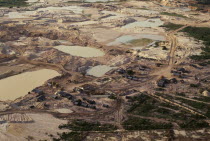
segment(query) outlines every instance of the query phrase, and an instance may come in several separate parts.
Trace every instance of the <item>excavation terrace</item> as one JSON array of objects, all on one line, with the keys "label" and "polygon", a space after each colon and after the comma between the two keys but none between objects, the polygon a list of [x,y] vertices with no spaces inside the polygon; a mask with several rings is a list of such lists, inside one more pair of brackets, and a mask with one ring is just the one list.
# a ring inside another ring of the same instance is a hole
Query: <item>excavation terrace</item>
[{"label": "excavation terrace", "polygon": [[97,139],[106,141],[135,140],[169,139],[192,140],[201,139],[205,140],[210,138],[209,122],[210,114],[210,75],[209,71],[210,59],[209,55],[210,25],[210,14],[194,10],[186,3],[178,7],[173,7],[167,3],[154,1],[143,1],[87,0],[83,1],[55,0],[20,0],[19,4],[0,2],[0,92],[0,139],[7,140],[56,140],[75,140],[75,136],[80,140],[92,141]]}]

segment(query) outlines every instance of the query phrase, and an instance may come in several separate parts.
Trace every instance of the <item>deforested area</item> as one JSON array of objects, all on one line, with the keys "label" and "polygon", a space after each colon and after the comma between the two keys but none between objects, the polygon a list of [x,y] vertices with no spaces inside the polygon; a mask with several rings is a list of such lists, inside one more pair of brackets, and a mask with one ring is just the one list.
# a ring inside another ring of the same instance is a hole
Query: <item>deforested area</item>
[{"label": "deforested area", "polygon": [[208,1],[202,0],[185,1],[181,0],[72,0],[0,0],[0,124],[0,141],[134,141],[153,140],[188,141],[209,140],[210,136],[210,71],[210,11]]}]

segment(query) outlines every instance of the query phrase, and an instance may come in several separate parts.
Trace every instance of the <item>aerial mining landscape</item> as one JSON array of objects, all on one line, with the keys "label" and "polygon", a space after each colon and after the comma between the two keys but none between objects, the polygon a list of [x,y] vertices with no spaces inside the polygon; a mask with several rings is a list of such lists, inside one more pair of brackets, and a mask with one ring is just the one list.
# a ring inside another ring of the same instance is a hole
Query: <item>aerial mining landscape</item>
[{"label": "aerial mining landscape", "polygon": [[71,0],[0,0],[0,141],[210,141],[210,1],[206,0]]}]

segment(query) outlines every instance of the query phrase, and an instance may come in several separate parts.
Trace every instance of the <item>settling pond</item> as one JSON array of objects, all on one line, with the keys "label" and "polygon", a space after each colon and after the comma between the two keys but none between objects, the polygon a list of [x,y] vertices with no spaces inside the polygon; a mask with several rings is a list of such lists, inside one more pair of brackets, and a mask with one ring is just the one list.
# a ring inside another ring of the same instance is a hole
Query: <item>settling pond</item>
[{"label": "settling pond", "polygon": [[104,55],[104,52],[99,49],[89,47],[75,46],[69,46],[62,45],[58,46],[55,46],[54,48],[65,53],[67,53],[74,56],[85,57],[85,58],[92,57],[99,57]]},{"label": "settling pond", "polygon": [[112,67],[105,65],[99,65],[94,67],[93,67],[87,70],[87,75],[91,75],[97,77],[101,77],[106,73],[111,70],[115,68],[116,67]]},{"label": "settling pond", "polygon": [[47,69],[43,69],[41,70],[34,71],[30,72],[27,72],[23,73],[0,80],[0,90],[1,92],[0,96],[0,100],[4,101],[7,100],[14,100],[22,96],[24,96],[29,92],[35,88],[42,85],[48,80],[55,77],[61,75],[56,71]]},{"label": "settling pond", "polygon": [[155,41],[165,41],[166,39],[164,36],[155,34],[139,34],[135,35],[124,35],[119,37],[112,42],[111,42],[106,45],[110,46],[124,44],[126,44],[132,41],[132,40],[143,39],[149,39]]},{"label": "settling pond", "polygon": [[144,27],[152,27],[150,28],[154,27],[158,27],[164,24],[165,23],[158,18],[155,19],[148,19],[144,21],[139,21],[128,24],[124,26],[122,26],[122,29],[126,29],[126,28],[130,29],[129,28]]}]

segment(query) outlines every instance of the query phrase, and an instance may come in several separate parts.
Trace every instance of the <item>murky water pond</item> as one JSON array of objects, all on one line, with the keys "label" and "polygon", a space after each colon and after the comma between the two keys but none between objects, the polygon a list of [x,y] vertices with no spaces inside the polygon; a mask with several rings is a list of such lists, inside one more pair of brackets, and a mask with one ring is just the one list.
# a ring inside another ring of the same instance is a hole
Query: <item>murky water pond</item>
[{"label": "murky water pond", "polygon": [[111,42],[106,45],[110,46],[115,45],[126,44],[132,41],[132,40],[143,39],[148,39],[156,41],[164,41],[166,40],[164,36],[160,35],[152,34],[138,34],[136,35],[124,35],[119,37],[112,42]]},{"label": "murky water pond", "polygon": [[56,71],[47,69],[43,69],[41,70],[34,71],[30,72],[27,72],[13,76],[3,79],[0,80],[0,89],[1,93],[0,94],[0,100],[4,101],[7,100],[14,100],[17,98],[25,95],[32,90],[37,87],[42,85],[43,83],[52,78],[61,75]]},{"label": "murky water pond", "polygon": [[150,19],[143,21],[139,21],[128,24],[122,27],[123,28],[128,28],[143,27],[156,27],[160,26],[164,24],[164,22],[159,19]]},{"label": "murky water pond", "polygon": [[58,46],[55,46],[54,48],[66,53],[67,53],[74,56],[87,57],[85,58],[90,57],[96,57],[103,56],[105,53],[99,49],[89,47],[75,46],[69,46],[62,45]]},{"label": "murky water pond", "polygon": [[105,65],[99,65],[94,67],[93,67],[87,70],[87,75],[91,75],[97,77],[101,77],[106,73],[111,70],[115,68],[116,67],[112,67]]}]

